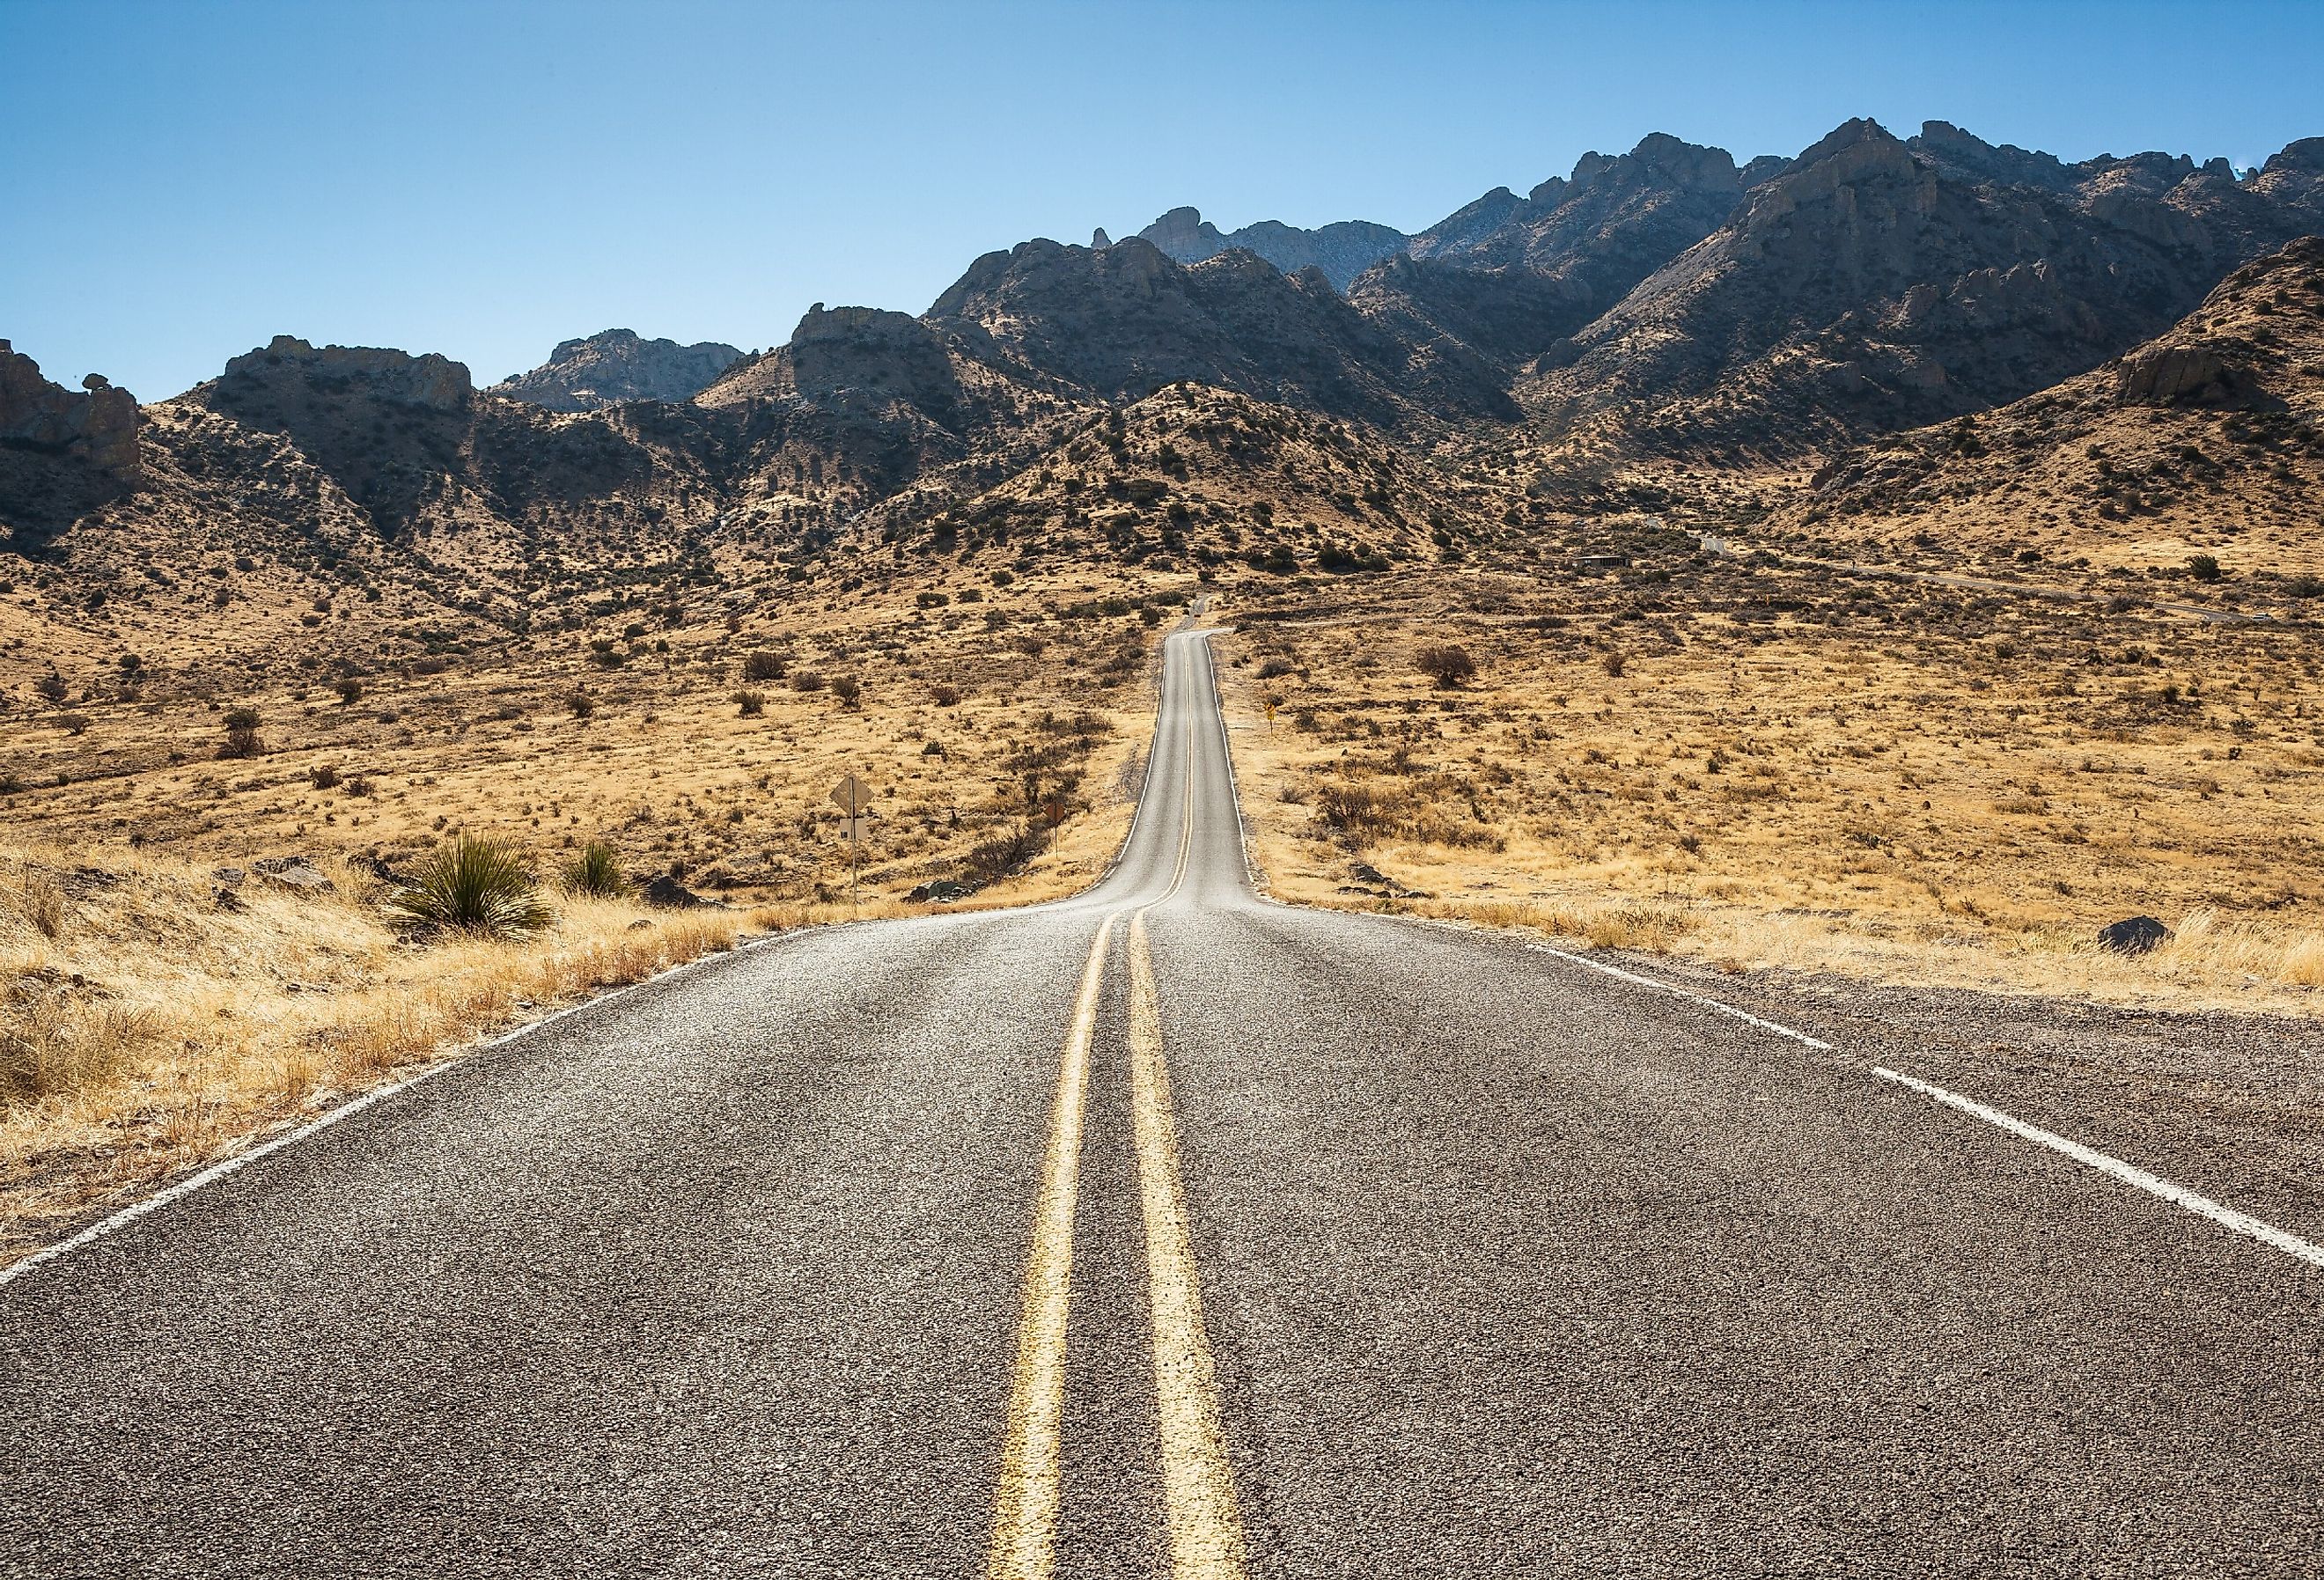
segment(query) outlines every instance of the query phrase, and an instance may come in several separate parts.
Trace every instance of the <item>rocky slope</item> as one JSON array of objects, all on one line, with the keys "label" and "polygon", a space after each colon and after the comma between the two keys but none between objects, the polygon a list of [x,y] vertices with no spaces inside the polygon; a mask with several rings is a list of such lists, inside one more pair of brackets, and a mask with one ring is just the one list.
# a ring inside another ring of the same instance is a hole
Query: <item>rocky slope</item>
[{"label": "rocky slope", "polygon": [[2232,574],[2324,571],[2324,542],[2314,531],[2314,502],[2324,497],[2324,237],[2301,240],[2237,268],[2186,319],[2153,340],[2057,386],[1969,419],[1898,434],[1846,452],[1816,475],[1808,496],[1774,525],[1879,541],[1917,536],[1932,546],[2001,546],[2033,559],[2078,557],[2110,564],[2180,569],[2195,553],[2209,553]]},{"label": "rocky slope", "polygon": [[1319,269],[1337,291],[1345,291],[1357,275],[1375,263],[1404,251],[1408,238],[1392,227],[1363,221],[1337,222],[1310,230],[1268,219],[1223,235],[1190,206],[1169,210],[1138,235],[1181,264],[1200,263],[1236,248],[1250,252],[1287,275],[1312,267]]},{"label": "rocky slope", "polygon": [[2314,227],[2319,177],[2300,144],[2271,162],[2267,179],[2239,185],[2227,169],[2149,156],[2065,168],[1936,125],[1908,144],[1868,120],[1849,123],[1751,190],[1729,222],[1646,279],[1618,304],[1547,353],[1518,390],[1540,430],[1613,445],[1737,458],[1783,457],[1977,411],[2070,377],[2169,327],[2238,262]]},{"label": "rocky slope", "polygon": [[560,343],[545,365],[493,385],[493,393],[560,411],[583,411],[638,401],[684,402],[715,383],[722,372],[743,355],[737,347],[713,341],[684,346],[668,339],[642,339],[632,330],[617,328]]}]

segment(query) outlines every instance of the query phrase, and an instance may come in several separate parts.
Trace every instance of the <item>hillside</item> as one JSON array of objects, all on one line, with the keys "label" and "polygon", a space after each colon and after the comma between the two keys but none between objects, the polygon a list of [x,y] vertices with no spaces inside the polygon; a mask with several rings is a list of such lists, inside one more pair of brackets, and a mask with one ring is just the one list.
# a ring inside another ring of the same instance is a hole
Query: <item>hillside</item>
[{"label": "hillside", "polygon": [[2282,575],[2314,584],[2324,572],[2324,537],[2318,533],[2313,505],[2324,496],[2324,239],[2309,237],[2239,267],[2178,326],[2104,365],[2037,394],[1958,421],[1902,433],[1842,454],[1820,474],[1802,504],[1779,521],[1833,537],[1902,541],[1951,552],[1999,550],[2023,560],[2082,558],[2098,566],[2182,571],[2196,554],[2211,556],[2232,582],[2264,592]]}]

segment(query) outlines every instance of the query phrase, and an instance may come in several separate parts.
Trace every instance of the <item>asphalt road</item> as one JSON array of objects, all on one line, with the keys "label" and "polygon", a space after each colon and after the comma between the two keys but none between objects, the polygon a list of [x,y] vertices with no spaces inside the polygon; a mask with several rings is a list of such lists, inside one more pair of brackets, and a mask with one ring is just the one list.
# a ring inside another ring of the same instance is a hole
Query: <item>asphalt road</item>
[{"label": "asphalt road", "polygon": [[[1797,995],[1636,967],[1751,1012],[1756,1021],[1508,938],[1271,905],[1250,892],[1204,644],[1174,635],[1145,799],[1121,863],[1090,895],[1047,907],[808,931],[661,980],[454,1067],[0,1286],[0,1574],[11,1575],[2295,1575],[2324,1573],[2324,1273],[2295,1250],[2324,1236],[2324,1166],[2313,1117],[2324,1048],[2301,1030],[2081,1013],[2034,1018],[1956,995],[1883,1001]],[[1873,1071],[1912,1075],[2267,1220],[2292,1252]]]}]

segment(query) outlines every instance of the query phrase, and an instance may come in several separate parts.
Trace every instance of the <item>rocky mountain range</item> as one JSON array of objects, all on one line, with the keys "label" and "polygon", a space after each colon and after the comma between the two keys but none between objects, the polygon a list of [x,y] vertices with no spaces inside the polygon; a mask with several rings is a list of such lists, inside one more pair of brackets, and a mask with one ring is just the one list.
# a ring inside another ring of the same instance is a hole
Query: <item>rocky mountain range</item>
[{"label": "rocky mountain range", "polygon": [[684,346],[666,338],[644,339],[627,328],[613,328],[586,337],[560,342],[546,364],[493,386],[495,393],[561,411],[591,411],[634,401],[685,402],[709,386],[725,368],[743,356],[739,348],[714,341]]},{"label": "rocky mountain range", "polygon": [[[1175,389],[1239,402],[1196,426],[1231,432],[1240,494],[1315,468],[1252,452],[1296,441],[1307,455],[1397,456],[1438,524],[1418,538],[1415,505],[1399,505],[1392,537],[1409,553],[1479,512],[1503,525],[1526,519],[1510,497],[1543,499],[1624,471],[1799,476],[1870,441],[1996,411],[2092,374],[2173,328],[2245,267],[2324,228],[2324,138],[2292,143],[2253,173],[2164,153],[2064,162],[1932,122],[1909,139],[1852,120],[1794,158],[1748,160],[1657,134],[1619,156],[1591,155],[1522,196],[1499,189],[1411,237],[1378,226],[1252,226],[1228,236],[1181,209],[1140,236],[1086,247],[1034,239],[978,259],[923,313],[816,304],[781,346],[753,356],[612,332],[563,345],[542,369],[484,391],[447,357],[274,340],[181,397],[143,409],[100,380],[70,393],[0,346],[0,548],[96,564],[180,533],[298,545],[334,564],[401,563],[448,607],[521,622],[618,566],[744,551],[806,576],[866,531],[925,542],[954,506],[1047,472],[1102,418]],[[1121,524],[1074,541],[1151,542]]]}]

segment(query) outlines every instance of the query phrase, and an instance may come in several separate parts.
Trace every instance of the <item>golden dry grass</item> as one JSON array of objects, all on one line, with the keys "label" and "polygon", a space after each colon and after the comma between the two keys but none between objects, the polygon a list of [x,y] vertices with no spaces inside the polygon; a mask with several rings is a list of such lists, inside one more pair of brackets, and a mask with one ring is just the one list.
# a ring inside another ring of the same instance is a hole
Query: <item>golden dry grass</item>
[{"label": "golden dry grass", "polygon": [[[10,721],[9,786],[0,791],[0,1258],[29,1250],[78,1220],[494,1031],[761,931],[918,911],[907,892],[930,879],[979,882],[960,908],[1025,903],[1076,891],[1100,873],[1127,831],[1151,721],[1151,655],[1167,605],[1089,597],[1103,587],[1059,581],[992,620],[974,607],[881,605],[753,616],[679,636],[669,655],[639,642],[618,667],[591,660],[581,636],[467,662],[369,672],[354,705],[318,687],[212,695],[179,687],[96,688],[55,709]],[[377,864],[396,866],[457,834],[484,835],[522,848],[545,877],[595,838],[613,844],[631,877],[672,871],[729,910],[647,912],[630,901],[558,899],[554,926],[529,940],[416,942],[390,930]],[[270,886],[255,858],[309,854],[338,890],[314,899]],[[859,850],[840,837],[830,788],[851,772],[873,788],[873,818]],[[220,757],[227,703],[261,713],[263,755]],[[759,651],[787,661],[750,716],[733,700],[745,657]],[[249,873],[221,903],[218,869]],[[854,707],[835,695],[840,675],[860,682]]]},{"label": "golden dry grass", "polygon": [[220,910],[208,867],[171,858],[111,851],[98,866],[83,852],[15,849],[0,859],[0,1258],[27,1250],[60,1226],[466,1044],[589,993],[632,983],[737,942],[744,919],[726,910],[647,913],[629,901],[564,900],[542,936],[520,941],[400,938],[383,920],[382,886],[359,866],[327,861],[337,893],[311,896],[246,880],[239,909]]},{"label": "golden dry grass", "polygon": [[[2317,1013],[2324,951],[2324,679],[2305,630],[2205,624],[2149,607],[2019,599],[1937,587],[1866,589],[1799,568],[1756,568],[1680,554],[1665,568],[1583,579],[1553,569],[1403,584],[1396,600],[1350,610],[1327,584],[1221,613],[1241,629],[1223,642],[1225,688],[1260,864],[1285,899],[1522,925],[1592,947],[1643,948],[1744,966],[1827,969],[1886,980]],[[2153,956],[2128,960],[2094,947],[2098,926],[2141,912],[2161,916],[2179,935]],[[1471,687],[1439,690],[1415,668],[1417,649],[1465,645],[1481,670]]]}]

